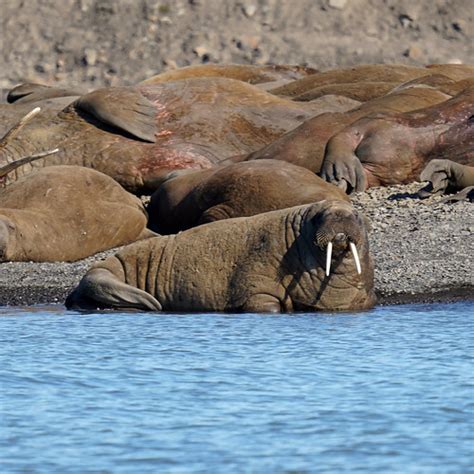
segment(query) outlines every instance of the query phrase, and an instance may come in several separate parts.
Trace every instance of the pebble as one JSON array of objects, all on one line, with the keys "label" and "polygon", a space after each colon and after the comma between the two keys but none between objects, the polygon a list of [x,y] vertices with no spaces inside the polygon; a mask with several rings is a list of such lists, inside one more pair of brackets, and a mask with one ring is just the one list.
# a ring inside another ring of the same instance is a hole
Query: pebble
[{"label": "pebble", "polygon": [[347,3],[347,0],[329,0],[328,3],[328,5],[332,8],[341,10],[344,9]]}]

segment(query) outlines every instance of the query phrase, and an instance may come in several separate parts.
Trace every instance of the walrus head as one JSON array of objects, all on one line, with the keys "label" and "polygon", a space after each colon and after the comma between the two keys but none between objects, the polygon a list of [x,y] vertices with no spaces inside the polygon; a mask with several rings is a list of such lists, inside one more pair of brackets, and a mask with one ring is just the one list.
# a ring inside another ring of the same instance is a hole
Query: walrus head
[{"label": "walrus head", "polygon": [[348,203],[341,201],[323,201],[315,214],[310,220],[314,230],[313,242],[321,251],[326,252],[326,263],[325,270],[326,276],[330,276],[332,259],[351,254],[353,259],[356,271],[360,275],[362,272],[362,267],[358,249],[366,245],[367,240],[366,231],[366,218],[358,212]]}]

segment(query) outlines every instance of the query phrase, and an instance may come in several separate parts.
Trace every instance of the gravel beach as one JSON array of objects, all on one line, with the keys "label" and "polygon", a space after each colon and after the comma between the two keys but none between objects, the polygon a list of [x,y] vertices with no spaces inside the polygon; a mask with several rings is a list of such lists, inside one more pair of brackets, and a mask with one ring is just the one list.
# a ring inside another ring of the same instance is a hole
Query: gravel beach
[{"label": "gravel beach", "polygon": [[[474,245],[474,204],[466,202],[442,203],[441,198],[435,197],[420,201],[414,194],[422,184],[414,183],[409,185],[370,189],[353,197],[353,205],[363,211],[371,222],[370,240],[371,250],[375,263],[375,285],[379,304],[449,302],[461,300],[474,300],[474,273],[472,260]],[[50,263],[12,262],[0,264],[0,305],[21,306],[40,304],[62,304],[70,290],[75,286],[92,262],[113,254],[117,250],[109,250],[84,260],[72,263]]]}]

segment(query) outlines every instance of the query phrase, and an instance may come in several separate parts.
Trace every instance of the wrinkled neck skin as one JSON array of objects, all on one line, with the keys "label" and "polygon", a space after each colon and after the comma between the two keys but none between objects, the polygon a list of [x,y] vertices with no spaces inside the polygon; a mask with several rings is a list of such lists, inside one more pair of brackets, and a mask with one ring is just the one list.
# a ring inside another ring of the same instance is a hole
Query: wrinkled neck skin
[{"label": "wrinkled neck skin", "polygon": [[[308,219],[307,213],[312,212],[311,208],[289,216],[287,223],[287,231],[286,240],[289,244],[287,253],[283,257],[280,272],[285,274],[281,280],[286,292],[286,297],[283,309],[287,311],[336,310],[358,310],[370,308],[374,305],[375,301],[373,290],[373,265],[369,253],[367,236],[357,246],[362,266],[362,274],[358,276],[350,251],[345,250],[339,253],[335,253],[332,261],[331,272],[329,276],[325,275],[326,251],[315,244],[315,232],[313,226],[301,224]],[[316,289],[316,293],[312,293],[311,289]]]}]

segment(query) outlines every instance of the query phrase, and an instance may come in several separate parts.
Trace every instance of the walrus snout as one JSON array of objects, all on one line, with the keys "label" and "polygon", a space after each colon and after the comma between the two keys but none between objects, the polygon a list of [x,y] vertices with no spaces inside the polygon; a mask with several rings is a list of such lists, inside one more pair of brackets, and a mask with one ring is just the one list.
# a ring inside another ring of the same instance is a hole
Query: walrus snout
[{"label": "walrus snout", "polygon": [[329,205],[313,218],[313,223],[316,229],[315,236],[315,245],[326,252],[326,276],[330,275],[332,259],[333,255],[340,255],[346,252],[350,251],[358,274],[362,272],[360,260],[357,247],[363,240],[363,236],[364,222],[361,215],[349,205],[344,203],[336,203],[338,204]]}]

